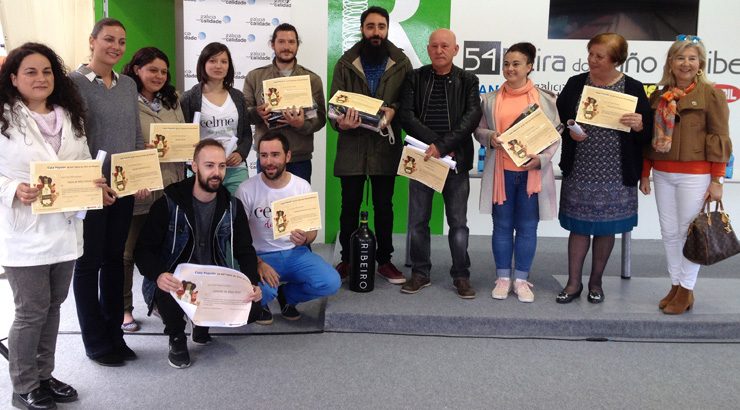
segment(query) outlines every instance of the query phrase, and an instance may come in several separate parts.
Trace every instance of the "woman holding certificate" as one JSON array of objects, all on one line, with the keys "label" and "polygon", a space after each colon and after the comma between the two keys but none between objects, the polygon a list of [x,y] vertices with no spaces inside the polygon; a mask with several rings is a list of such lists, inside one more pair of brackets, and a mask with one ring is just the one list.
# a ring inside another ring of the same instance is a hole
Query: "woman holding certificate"
[{"label": "woman holding certificate", "polygon": [[[0,74],[0,178],[0,264],[4,268],[15,301],[15,318],[8,335],[9,367],[13,390],[12,404],[20,408],[46,409],[55,408],[55,402],[68,402],[78,399],[74,388],[52,377],[61,305],[67,296],[76,258],[82,254],[82,221],[72,212],[32,214],[31,204],[40,199],[40,189],[29,184],[31,161],[70,161],[91,159],[83,127],[83,105],[75,86],[67,76],[61,59],[50,49],[42,44],[27,43],[10,52]],[[104,204],[112,203],[113,197],[104,195]],[[100,187],[105,186],[105,178],[94,181]]]},{"label": "woman holding certificate", "polygon": [[233,87],[235,71],[229,49],[223,43],[213,42],[203,48],[197,62],[196,75],[199,83],[183,94],[181,101],[182,109],[186,122],[192,122],[196,113],[200,113],[200,139],[212,138],[220,142],[227,151],[227,170],[223,184],[233,196],[240,183],[249,178],[245,162],[252,145],[252,134],[246,111],[246,100],[242,92]]},{"label": "woman holding certificate", "polygon": [[668,51],[662,78],[659,83],[664,88],[651,94],[651,105],[655,112],[652,145],[648,147],[639,188],[645,195],[650,194],[649,174],[652,167],[661,233],[666,253],[667,265],[672,285],[668,293],[659,303],[659,308],[666,314],[682,314],[691,308],[694,302],[693,289],[701,266],[686,259],[682,251],[687,235],[688,226],[701,209],[705,200],[718,201],[722,199],[725,169],[732,149],[729,134],[729,110],[725,95],[721,90],[714,88],[704,72],[707,62],[706,50],[699,37],[688,35],[679,35]]},{"label": "woman holding certificate", "polygon": [[[476,138],[486,149],[485,169],[482,181],[479,208],[482,213],[491,213],[493,221],[492,246],[497,278],[492,294],[493,299],[505,299],[512,290],[521,302],[534,302],[534,297],[528,277],[536,249],[538,220],[553,219],[556,211],[555,184],[551,159],[557,150],[559,142],[553,144],[539,154],[529,154],[530,161],[518,168],[506,153],[499,134],[506,130],[533,104],[537,104],[554,126],[560,123],[555,103],[555,95],[548,91],[537,88],[529,77],[536,54],[536,47],[530,43],[518,43],[511,46],[504,55],[503,74],[506,80],[499,90],[484,95],[481,103],[484,114],[475,133]],[[512,261],[516,255],[513,270]]]},{"label": "woman holding certificate", "polygon": [[[126,196],[117,199],[113,205],[100,210],[88,211],[84,221],[84,252],[75,265],[73,286],[78,317],[86,353],[89,358],[101,366],[122,366],[125,360],[134,360],[137,356],[125,343],[121,326],[123,314],[123,254],[134,203],[134,196]],[[122,24],[115,19],[105,18],[96,23],[89,38],[91,61],[70,74],[80,93],[86,106],[85,129],[91,153],[95,156],[101,150],[108,154],[103,164],[103,174],[110,178],[111,154],[130,152],[145,148],[140,126],[136,84],[132,79],[114,72],[113,67],[123,56],[126,46],[126,31]],[[140,190],[136,197],[148,196],[148,190]]]},{"label": "woman holding certificate", "polygon": [[628,54],[628,44],[621,35],[613,33],[601,33],[592,38],[587,44],[589,72],[570,77],[557,100],[558,113],[563,121],[574,120],[580,115],[590,119],[597,119],[598,103],[594,98],[582,98],[585,89],[602,91],[613,96],[622,96],[626,100],[636,100],[636,109],[620,116],[614,128],[580,123],[580,129],[566,129],[563,135],[563,147],[559,165],[563,173],[559,217],[561,226],[570,232],[568,244],[568,283],[555,300],[559,303],[569,303],[580,296],[583,289],[582,268],[587,253],[592,247],[592,261],[587,300],[592,303],[603,303],[602,275],[615,242],[615,234],[629,232],[637,225],[637,186],[642,166],[642,149],[649,141],[649,134],[652,128],[652,118],[649,104],[642,83],[621,73],[617,68],[625,61]]},{"label": "woman holding certificate", "polygon": [[[154,123],[181,123],[185,122],[175,88],[171,83],[171,75],[169,71],[169,59],[162,51],[154,47],[145,47],[136,52],[129,63],[123,68],[123,73],[135,81],[138,92],[138,106],[142,132],[145,141],[150,141],[150,125]],[[134,268],[133,250],[146,217],[153,202],[161,196],[163,191],[155,191],[147,198],[136,200],[123,258],[124,264],[124,314],[121,329],[127,332],[134,332],[139,330],[139,325],[132,315],[133,308],[132,297],[132,280]],[[184,178],[184,162],[160,162],[163,183],[165,187]],[[154,148],[153,144],[146,146]]]}]

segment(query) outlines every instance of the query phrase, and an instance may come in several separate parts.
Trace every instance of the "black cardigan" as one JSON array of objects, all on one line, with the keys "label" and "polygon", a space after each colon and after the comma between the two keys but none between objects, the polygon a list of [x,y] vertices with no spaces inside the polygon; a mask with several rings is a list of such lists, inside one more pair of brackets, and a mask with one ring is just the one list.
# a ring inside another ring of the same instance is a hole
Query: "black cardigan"
[{"label": "black cardigan", "polygon": [[[237,109],[238,114],[237,131],[237,143],[236,152],[239,152],[245,163],[253,141],[251,128],[247,114],[247,107],[246,100],[242,92],[232,87],[227,90]],[[191,123],[195,112],[200,112],[202,108],[202,84],[198,83],[183,94],[180,100],[181,107],[184,117],[186,123]]]},{"label": "black cardigan", "polygon": [[[636,186],[641,176],[643,147],[651,141],[653,126],[653,114],[642,83],[630,77],[625,74],[625,93],[638,97],[636,113],[642,114],[643,128],[642,132],[620,132],[620,145],[623,185],[628,186]],[[556,103],[559,115],[563,122],[576,117],[576,110],[589,72],[570,77],[558,98]],[[564,177],[568,176],[573,167],[577,142],[570,137],[569,130],[565,128],[562,135],[562,151],[559,166]]]}]

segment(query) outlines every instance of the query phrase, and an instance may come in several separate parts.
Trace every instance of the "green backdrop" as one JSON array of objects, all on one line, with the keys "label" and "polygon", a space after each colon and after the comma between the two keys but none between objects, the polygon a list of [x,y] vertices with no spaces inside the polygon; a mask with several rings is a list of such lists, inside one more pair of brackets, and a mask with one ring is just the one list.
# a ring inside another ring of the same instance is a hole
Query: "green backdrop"
[{"label": "green backdrop", "polygon": [[[426,65],[430,63],[426,50],[427,39],[433,30],[444,27],[448,28],[450,24],[450,0],[421,0],[418,9],[412,18],[400,23],[422,63]],[[333,175],[333,166],[336,155],[337,132],[327,123],[326,196],[325,200],[326,210],[326,242],[334,242],[339,228],[339,218],[341,210],[341,187],[339,179]],[[331,89],[334,66],[342,54],[342,32],[343,0],[329,0],[328,66],[326,79],[327,91]],[[408,179],[399,176],[396,181],[393,204],[394,208],[394,233],[406,233],[408,209]],[[443,206],[441,194],[435,194],[430,227],[433,234],[441,234],[443,230]],[[395,0],[377,0],[369,2],[369,6],[376,5],[392,11]],[[362,208],[369,211],[372,227],[372,200],[365,197]],[[356,30],[360,32],[359,21]],[[364,201],[369,201],[367,206]]]},{"label": "green backdrop", "polygon": [[[173,85],[176,85],[177,60],[176,51],[176,38],[177,34],[175,28],[175,8],[173,0],[108,0],[108,17],[115,18],[122,22],[126,29],[127,44],[125,54],[115,69],[119,72],[137,50],[143,47],[152,46],[159,48],[167,55],[170,61],[170,69]],[[95,15],[96,21],[103,17],[103,0],[95,0]]]}]

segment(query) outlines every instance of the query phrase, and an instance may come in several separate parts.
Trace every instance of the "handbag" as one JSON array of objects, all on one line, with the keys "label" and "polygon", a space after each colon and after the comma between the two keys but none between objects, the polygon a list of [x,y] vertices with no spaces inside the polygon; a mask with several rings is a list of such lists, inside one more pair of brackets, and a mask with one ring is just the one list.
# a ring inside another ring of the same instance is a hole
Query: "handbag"
[{"label": "handbag", "polygon": [[740,244],[730,223],[730,217],[725,211],[721,200],[717,202],[714,212],[710,212],[710,200],[706,199],[701,211],[689,225],[687,238],[683,248],[683,254],[688,260],[701,265],[710,265],[728,258],[740,252]]}]

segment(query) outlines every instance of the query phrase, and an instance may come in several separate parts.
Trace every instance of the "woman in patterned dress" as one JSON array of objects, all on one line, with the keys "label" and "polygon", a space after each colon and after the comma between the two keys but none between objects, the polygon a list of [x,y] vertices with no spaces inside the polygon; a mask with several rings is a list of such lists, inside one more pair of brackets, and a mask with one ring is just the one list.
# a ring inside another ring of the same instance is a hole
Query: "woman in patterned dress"
[{"label": "woman in patterned dress", "polygon": [[558,112],[563,122],[575,118],[582,91],[585,85],[632,95],[638,98],[636,112],[623,115],[619,121],[631,130],[626,132],[582,124],[584,135],[567,129],[563,135],[563,148],[559,165],[563,173],[559,217],[561,226],[570,231],[568,246],[568,283],[556,298],[557,303],[568,303],[579,297],[583,289],[582,278],[583,264],[589,248],[593,247],[591,272],[588,287],[588,302],[601,303],[604,299],[602,284],[602,275],[614,245],[615,233],[630,232],[637,223],[637,184],[641,174],[643,146],[649,142],[652,128],[652,118],[649,103],[642,83],[620,72],[617,68],[626,60],[628,48],[626,40],[617,33],[602,33],[592,38],[587,45],[589,72],[574,76],[569,79],[557,101]]}]

